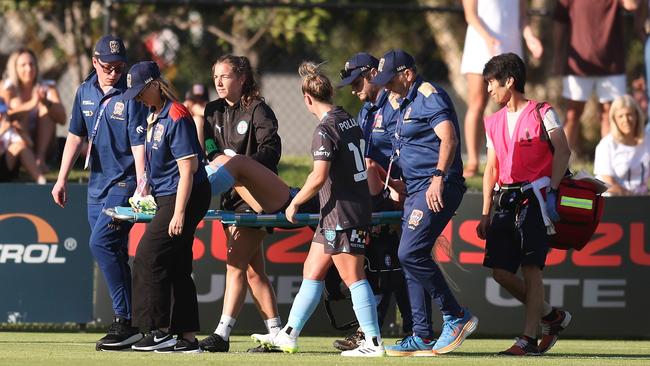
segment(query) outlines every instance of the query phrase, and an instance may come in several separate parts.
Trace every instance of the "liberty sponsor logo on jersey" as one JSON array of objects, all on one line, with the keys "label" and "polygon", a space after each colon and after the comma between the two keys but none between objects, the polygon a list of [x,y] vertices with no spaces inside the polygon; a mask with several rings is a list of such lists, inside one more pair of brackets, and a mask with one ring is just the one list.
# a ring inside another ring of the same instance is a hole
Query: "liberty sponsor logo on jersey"
[{"label": "liberty sponsor logo on jersey", "polygon": [[421,220],[423,217],[423,211],[415,209],[411,212],[411,213],[408,220],[408,228],[412,230],[413,230],[419,225]]},{"label": "liberty sponsor logo on jersey", "polygon": [[239,122],[238,123],[236,127],[237,132],[241,135],[244,135],[248,130],[248,122],[243,120]]},{"label": "liberty sponsor logo on jersey", "polygon": [[351,118],[338,123],[339,130],[344,131],[351,128],[359,126],[357,121],[355,119]]},{"label": "liberty sponsor logo on jersey", "polygon": [[93,106],[95,103],[91,100],[82,100],[81,105]]},{"label": "liberty sponsor logo on jersey", "polygon": [[325,147],[321,145],[319,149],[313,152],[313,156],[316,157],[320,157],[322,156],[329,157],[331,153],[325,149]]},{"label": "liberty sponsor logo on jersey", "polygon": [[124,115],[123,117],[124,112],[124,108],[125,106],[123,102],[116,102],[113,109],[113,114],[112,112],[111,118],[122,120],[124,120]]},{"label": "liberty sponsor logo on jersey", "polygon": [[153,136],[153,141],[152,149],[158,149],[158,145],[161,141],[164,133],[164,126],[160,124],[157,124],[154,129]]}]

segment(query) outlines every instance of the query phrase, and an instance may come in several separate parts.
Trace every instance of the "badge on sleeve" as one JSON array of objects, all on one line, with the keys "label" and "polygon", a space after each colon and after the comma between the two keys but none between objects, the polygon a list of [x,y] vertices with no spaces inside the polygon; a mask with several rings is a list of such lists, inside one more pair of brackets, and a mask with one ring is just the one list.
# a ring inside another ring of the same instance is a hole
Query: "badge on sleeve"
[{"label": "badge on sleeve", "polygon": [[243,120],[238,123],[236,128],[237,132],[241,135],[243,135],[247,132],[248,128],[248,122]]}]

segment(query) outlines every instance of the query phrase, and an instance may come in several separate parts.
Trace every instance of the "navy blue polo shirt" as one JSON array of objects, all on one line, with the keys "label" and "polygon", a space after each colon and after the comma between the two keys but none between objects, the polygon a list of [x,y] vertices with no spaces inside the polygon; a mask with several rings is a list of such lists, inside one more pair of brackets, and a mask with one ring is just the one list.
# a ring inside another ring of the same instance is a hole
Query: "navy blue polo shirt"
[{"label": "navy blue polo shirt", "polygon": [[[376,103],[368,102],[364,103],[358,115],[357,119],[363,131],[366,144],[365,156],[375,161],[386,170],[388,169],[390,158],[393,152],[394,133],[399,113],[399,103],[394,99],[389,98],[391,93],[382,88],[377,97]],[[401,171],[397,163],[394,162],[390,173],[393,178],[400,179]]]},{"label": "navy blue polo shirt", "polygon": [[111,90],[104,94],[98,83],[97,75],[93,72],[80,86],[77,90],[71,114],[69,132],[78,136],[84,136],[90,138],[104,102],[108,100],[100,119],[98,125],[91,152],[90,165],[90,175],[88,187],[88,203],[100,203],[104,201],[111,187],[120,182],[135,181],[136,177],[135,165],[131,147],[144,144],[147,110],[145,106],[133,100],[125,100],[120,96],[126,88],[125,78],[121,79]]},{"label": "navy blue polo shirt", "polygon": [[[148,122],[146,144],[146,166],[148,178],[152,189],[152,194],[157,197],[176,194],[180,175],[176,161],[191,156],[199,162],[203,161],[204,156],[199,142],[195,124],[188,109],[178,102],[167,101],[155,120],[151,122],[151,115]],[[207,174],[200,163],[198,168],[193,177],[193,185],[195,186],[207,180]]]},{"label": "navy blue polo shirt", "polygon": [[409,90],[406,98],[402,99],[400,105],[400,112],[396,129],[396,147],[399,152],[399,162],[409,195],[429,187],[433,173],[438,163],[441,139],[435,133],[434,128],[443,121],[448,120],[453,124],[458,142],[454,155],[453,161],[447,172],[447,181],[455,181],[462,184],[464,180],[462,176],[461,146],[460,131],[456,114],[453,104],[447,93],[440,87],[424,81],[419,76]]}]

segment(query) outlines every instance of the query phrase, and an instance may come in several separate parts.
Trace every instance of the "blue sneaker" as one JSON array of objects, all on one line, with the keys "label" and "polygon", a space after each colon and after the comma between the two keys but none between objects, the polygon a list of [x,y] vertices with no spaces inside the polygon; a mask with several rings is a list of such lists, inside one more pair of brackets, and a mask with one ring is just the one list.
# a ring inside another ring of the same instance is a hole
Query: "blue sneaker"
[{"label": "blue sneaker", "polygon": [[443,315],[443,328],[440,336],[433,348],[433,352],[437,354],[445,354],[453,351],[461,345],[465,339],[467,337],[477,328],[478,322],[478,318],[472,315],[468,309],[464,308],[463,311],[464,314],[462,318],[456,317],[452,315]]},{"label": "blue sneaker", "polygon": [[423,353],[432,354],[432,348],[436,342],[432,341],[427,343],[421,337],[412,335],[404,338],[400,340],[394,345],[385,347],[386,355],[391,356],[408,356],[415,355],[418,353]]}]

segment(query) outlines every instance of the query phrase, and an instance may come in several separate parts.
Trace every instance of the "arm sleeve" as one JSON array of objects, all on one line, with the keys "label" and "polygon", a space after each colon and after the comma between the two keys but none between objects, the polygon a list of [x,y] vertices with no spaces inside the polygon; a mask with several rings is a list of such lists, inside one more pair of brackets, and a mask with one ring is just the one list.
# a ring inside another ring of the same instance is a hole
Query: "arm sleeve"
[{"label": "arm sleeve", "polygon": [[549,108],[545,114],[543,119],[544,125],[547,131],[549,132],[557,128],[563,127],[559,117],[557,113],[553,108]]},{"label": "arm sleeve", "polygon": [[452,121],[453,110],[453,106],[451,103],[451,101],[439,94],[433,94],[424,100],[424,106],[426,115],[429,116],[429,124],[432,129],[442,122],[447,120]]},{"label": "arm sleeve", "polygon": [[77,90],[74,100],[73,106],[71,111],[69,128],[69,132],[75,135],[80,136],[87,136],[88,132],[85,123],[84,117],[81,109],[80,96],[80,90]]},{"label": "arm sleeve", "polygon": [[182,116],[178,121],[171,123],[167,136],[171,154],[175,160],[194,155],[199,155],[198,141],[195,124],[192,120]]},{"label": "arm sleeve", "polygon": [[330,134],[324,126],[320,125],[315,128],[312,140],[312,156],[314,161],[319,160],[330,161],[334,160],[336,149],[336,143],[333,136]]},{"label": "arm sleeve", "polygon": [[128,130],[129,139],[131,146],[136,146],[143,145],[145,141],[146,127],[146,121],[148,113],[147,108],[142,103],[132,100],[127,103],[129,105],[127,126]]},{"label": "arm sleeve", "polygon": [[250,157],[274,171],[279,162],[281,154],[281,140],[278,134],[278,122],[272,110],[265,103],[260,103],[253,113],[253,119],[252,121],[256,140],[258,145],[257,151]]},{"label": "arm sleeve", "polygon": [[594,174],[597,176],[607,175],[608,176],[615,177],[615,172],[612,163],[612,159],[610,145],[606,140],[602,140],[597,146],[595,151],[594,170]]}]

